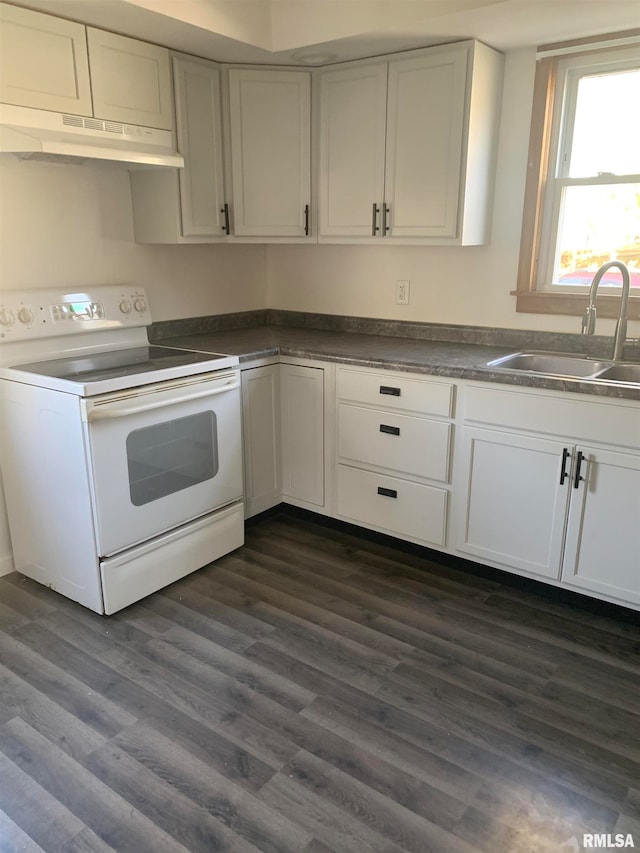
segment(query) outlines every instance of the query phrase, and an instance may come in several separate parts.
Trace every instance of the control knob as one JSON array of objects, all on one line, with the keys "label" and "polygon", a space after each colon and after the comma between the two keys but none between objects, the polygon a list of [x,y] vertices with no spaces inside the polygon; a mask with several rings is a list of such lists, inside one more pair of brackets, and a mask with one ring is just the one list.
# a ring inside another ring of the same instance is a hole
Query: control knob
[{"label": "control knob", "polygon": [[123,299],[119,305],[120,312],[124,314],[129,314],[131,311],[131,303],[129,300]]},{"label": "control knob", "polygon": [[136,311],[141,313],[146,311],[147,307],[146,302],[142,297],[138,297],[134,302],[134,307]]},{"label": "control knob", "polygon": [[33,322],[34,317],[32,312],[29,308],[25,307],[21,307],[18,311],[18,319],[22,324],[27,325]]},{"label": "control knob", "polygon": [[14,317],[12,312],[4,308],[0,309],[0,325],[7,327],[12,325],[14,321]]}]

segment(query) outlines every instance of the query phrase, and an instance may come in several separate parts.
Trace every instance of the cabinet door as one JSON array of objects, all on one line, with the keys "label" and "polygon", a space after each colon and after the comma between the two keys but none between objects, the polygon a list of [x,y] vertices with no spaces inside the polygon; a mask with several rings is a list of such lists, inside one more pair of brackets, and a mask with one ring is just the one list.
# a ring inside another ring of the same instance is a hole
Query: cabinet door
[{"label": "cabinet door", "polygon": [[245,517],[249,517],[281,502],[280,391],[280,366],[276,364],[242,371],[243,429],[245,492]]},{"label": "cabinet door", "polygon": [[381,62],[352,68],[323,72],[320,78],[320,147],[319,186],[320,236],[379,236],[380,210],[383,202],[386,112],[387,62]]},{"label": "cabinet door", "polygon": [[456,237],[458,228],[458,214],[465,109],[468,48],[462,47],[430,52],[417,58],[394,60],[389,63],[385,198],[388,209],[387,219],[388,237]]},{"label": "cabinet door", "polygon": [[175,57],[174,64],[178,149],[185,159],[185,167],[179,171],[182,235],[186,237],[221,236],[225,235],[222,149],[220,90],[219,70],[211,64]]},{"label": "cabinet door", "polygon": [[580,473],[583,479],[578,482],[578,488],[572,483],[562,580],[566,584],[634,604],[640,604],[640,455],[617,453],[589,447],[578,447],[583,456]]},{"label": "cabinet door", "polygon": [[283,495],[308,504],[324,506],[324,373],[323,369],[283,364],[279,367],[281,371],[282,460]]},{"label": "cabinet door", "polygon": [[568,476],[560,483],[565,445],[558,441],[536,438],[526,435],[466,427],[463,439],[463,451],[466,464],[466,499],[463,518],[459,518],[458,549],[508,567],[555,579],[559,579],[565,521],[571,481]]},{"label": "cabinet door", "polygon": [[0,4],[0,100],[5,103],[40,109],[91,116],[92,109],[85,29],[83,25],[18,7]]},{"label": "cabinet door", "polygon": [[169,130],[173,128],[173,120],[169,54],[167,49],[97,29],[88,28],[87,32],[94,111],[95,118]]},{"label": "cabinet door", "polygon": [[232,69],[229,74],[230,126],[231,143],[234,234],[247,236],[304,237],[307,219],[304,211],[310,203],[310,76],[308,72],[286,72]]}]

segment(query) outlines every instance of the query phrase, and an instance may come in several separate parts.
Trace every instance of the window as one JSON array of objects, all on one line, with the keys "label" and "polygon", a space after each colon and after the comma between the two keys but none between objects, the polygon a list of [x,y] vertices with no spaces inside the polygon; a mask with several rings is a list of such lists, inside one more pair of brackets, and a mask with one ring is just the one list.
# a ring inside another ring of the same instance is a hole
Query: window
[{"label": "window", "polygon": [[[640,50],[638,44],[628,46],[594,50],[594,45],[581,45],[582,53],[567,53],[567,49],[551,50],[551,57],[542,51],[537,65],[518,287],[517,310],[541,313],[582,314],[589,286],[597,269],[605,263],[617,259],[626,262],[631,275],[630,317],[640,317],[640,124]],[[614,269],[603,280],[598,301],[599,315],[617,316],[620,287],[620,273]],[[615,40],[628,43],[628,37]]]}]

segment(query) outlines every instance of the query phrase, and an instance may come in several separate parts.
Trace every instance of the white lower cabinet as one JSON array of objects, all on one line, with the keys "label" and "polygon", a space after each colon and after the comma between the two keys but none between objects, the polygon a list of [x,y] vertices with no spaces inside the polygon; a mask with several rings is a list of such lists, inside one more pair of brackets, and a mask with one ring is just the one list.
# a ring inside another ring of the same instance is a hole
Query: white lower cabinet
[{"label": "white lower cabinet", "polygon": [[[630,401],[587,400],[576,395],[470,386],[467,390],[466,419],[461,434],[458,475],[455,480],[457,529],[456,546],[459,552],[493,565],[548,580],[619,603],[640,606],[640,405]],[[487,421],[486,426],[472,421]]]},{"label": "white lower cabinet", "polygon": [[405,539],[437,546],[445,546],[447,502],[448,494],[447,490],[340,464],[337,476],[337,507],[339,516]]},{"label": "white lower cabinet", "polygon": [[590,446],[581,446],[581,480],[573,483],[562,572],[562,583],[579,589],[640,606],[640,453],[621,453]]},{"label": "white lower cabinet", "polygon": [[567,479],[560,485],[561,462],[565,445],[558,441],[485,429],[465,428],[462,455],[467,464],[465,477],[466,499],[459,549],[474,556],[546,577],[559,579],[565,520],[570,487]]},{"label": "white lower cabinet", "polygon": [[250,517],[281,502],[282,490],[280,436],[280,364],[273,364],[242,371],[243,440],[244,452],[245,516]]},{"label": "white lower cabinet", "polygon": [[281,401],[282,490],[284,498],[320,507],[324,505],[324,372],[322,368],[309,367],[291,364],[280,364]]},{"label": "white lower cabinet", "polygon": [[286,363],[275,363],[268,365],[242,370],[243,426],[245,484],[245,516],[249,517],[276,505],[282,501],[320,511],[325,507],[325,389],[326,368]]},{"label": "white lower cabinet", "polygon": [[242,371],[246,512],[247,518],[283,501],[415,543],[631,607],[640,608],[640,402],[443,378],[293,359]]},{"label": "white lower cabinet", "polygon": [[408,540],[437,547],[446,546],[449,480],[453,426],[451,420],[454,384],[405,374],[385,373],[362,369],[340,368],[337,375],[337,405],[336,448],[337,452],[336,503],[338,517]]}]

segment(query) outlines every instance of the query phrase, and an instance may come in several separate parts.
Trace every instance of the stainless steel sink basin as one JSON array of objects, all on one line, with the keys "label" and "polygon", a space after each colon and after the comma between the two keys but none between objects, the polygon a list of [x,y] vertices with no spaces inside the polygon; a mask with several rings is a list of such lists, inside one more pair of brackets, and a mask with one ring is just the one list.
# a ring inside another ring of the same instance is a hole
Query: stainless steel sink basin
[{"label": "stainless steel sink basin", "polygon": [[590,359],[586,357],[564,353],[538,352],[517,352],[492,361],[487,363],[488,367],[501,370],[520,371],[553,376],[571,378],[582,378],[593,377],[608,369],[614,369],[618,365],[612,365],[612,361]]},{"label": "stainless steel sink basin", "polygon": [[640,364],[630,363],[617,363],[605,369],[598,374],[597,378],[603,380],[640,384]]}]

